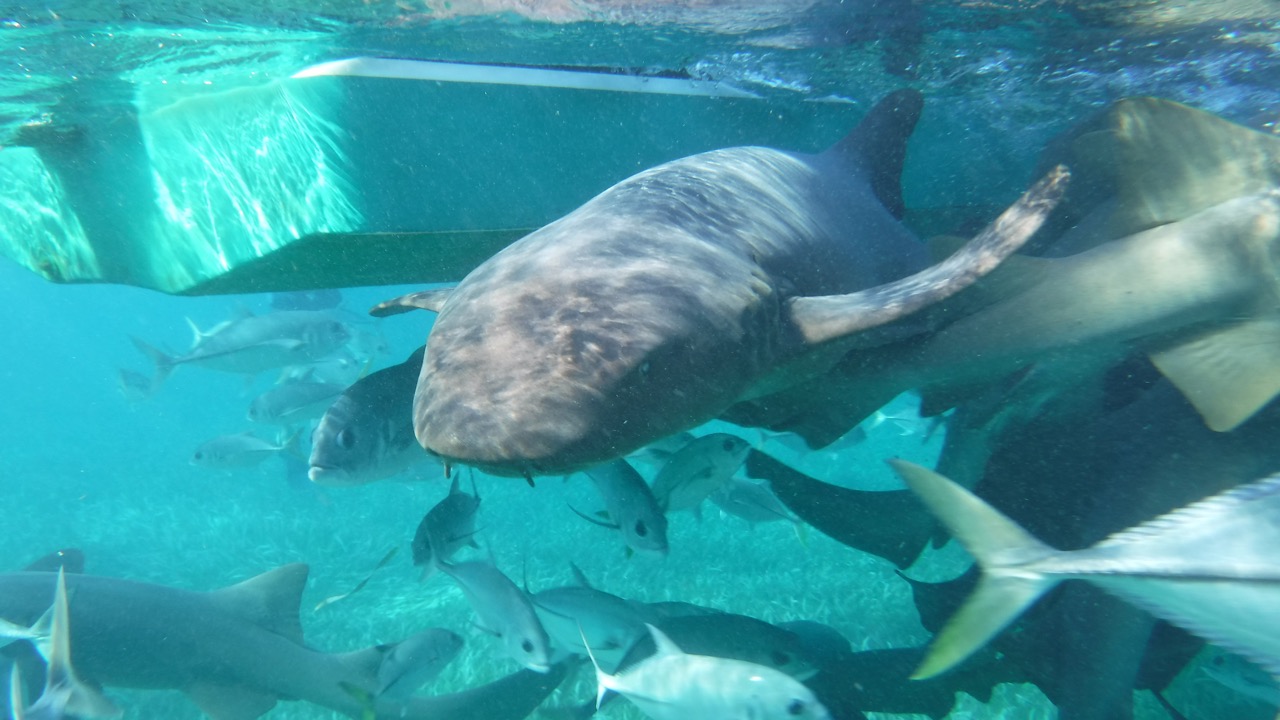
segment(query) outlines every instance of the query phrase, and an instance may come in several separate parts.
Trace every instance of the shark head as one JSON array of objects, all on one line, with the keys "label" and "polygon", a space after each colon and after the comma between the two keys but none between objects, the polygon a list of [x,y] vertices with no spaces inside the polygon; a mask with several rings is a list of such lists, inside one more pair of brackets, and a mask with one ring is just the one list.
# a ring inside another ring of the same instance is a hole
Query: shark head
[{"label": "shark head", "polygon": [[[441,311],[431,331],[415,397],[415,430],[419,443],[448,462],[471,465],[496,475],[525,476],[568,473],[619,457],[657,439],[702,422],[708,413],[732,403],[758,359],[752,352],[726,352],[726,348],[750,346],[746,335],[755,332],[767,287],[739,279],[746,264],[716,254],[715,248],[698,249],[706,256],[687,260],[653,259],[622,233],[599,241],[619,244],[619,252],[575,260],[544,244],[510,247],[466,278]],[[539,233],[557,230],[554,224]]]}]

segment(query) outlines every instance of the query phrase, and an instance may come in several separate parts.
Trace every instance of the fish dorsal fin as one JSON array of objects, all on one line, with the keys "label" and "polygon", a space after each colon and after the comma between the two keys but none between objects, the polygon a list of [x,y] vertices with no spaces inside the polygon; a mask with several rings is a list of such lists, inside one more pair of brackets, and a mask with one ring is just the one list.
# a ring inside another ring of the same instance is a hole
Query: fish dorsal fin
[{"label": "fish dorsal fin", "polygon": [[439,313],[456,287],[430,289],[407,294],[380,303],[369,310],[369,314],[375,317],[385,317],[403,313],[418,309]]},{"label": "fish dorsal fin", "polygon": [[570,565],[574,580],[578,585],[585,588],[595,589],[579,566],[571,560]]},{"label": "fish dorsal fin", "polygon": [[1154,226],[1174,222],[1232,198],[1261,192],[1280,183],[1280,139],[1176,102],[1148,97],[1124,98],[1049,145],[1044,164],[1066,163],[1080,171],[1081,184],[1071,203],[1083,200],[1084,207],[1065,208],[1078,217],[1107,202],[1107,230],[1112,238],[1126,236]]},{"label": "fish dorsal fin", "polygon": [[1145,541],[1168,534],[1176,535],[1189,526],[1208,524],[1229,524],[1238,513],[1243,504],[1270,498],[1271,505],[1280,505],[1280,473],[1258,481],[1239,486],[1183,507],[1109,536],[1093,547],[1099,548]]},{"label": "fish dorsal fin", "polygon": [[83,573],[86,558],[81,550],[73,548],[66,548],[55,551],[36,560],[26,566],[23,570],[27,572],[56,572],[61,569],[70,574],[78,574]]},{"label": "fish dorsal fin", "polygon": [[655,653],[654,657],[669,656],[671,655],[680,656],[686,655],[669,637],[653,624],[645,623],[655,644]]},{"label": "fish dorsal fin", "polygon": [[977,236],[945,260],[910,276],[891,283],[844,295],[791,298],[788,308],[791,321],[807,344],[814,345],[839,339],[895,321],[948,298],[984,277],[1025,244],[1038,229],[1065,193],[1069,175],[1065,167],[1058,167],[1034,186]]},{"label": "fish dorsal fin", "polygon": [[901,219],[905,212],[901,189],[901,176],[905,159],[907,142],[917,123],[923,107],[923,95],[914,89],[903,89],[890,94],[880,101],[848,135],[826,152],[839,157],[844,161],[862,168],[876,196],[895,218]]},{"label": "fish dorsal fin", "polygon": [[1253,319],[1201,334],[1171,347],[1150,354],[1151,361],[1178,389],[1196,409],[1211,429],[1222,432],[1232,430],[1244,422],[1280,393],[1280,358],[1275,351],[1280,345],[1280,316],[1273,315]]},{"label": "fish dorsal fin", "polygon": [[225,611],[255,623],[297,643],[302,644],[303,636],[299,615],[299,609],[309,570],[308,565],[301,563],[291,563],[263,573],[234,585],[210,592],[210,597]]}]

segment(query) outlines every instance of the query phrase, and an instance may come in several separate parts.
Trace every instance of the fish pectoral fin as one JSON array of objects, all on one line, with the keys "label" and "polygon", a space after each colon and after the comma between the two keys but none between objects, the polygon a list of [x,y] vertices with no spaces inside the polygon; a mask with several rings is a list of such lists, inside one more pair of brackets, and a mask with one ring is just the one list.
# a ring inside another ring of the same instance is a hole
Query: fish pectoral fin
[{"label": "fish pectoral fin", "polygon": [[[615,530],[620,530],[620,526],[618,524],[605,522],[592,517],[578,510],[570,505],[569,508],[580,517],[587,521],[600,526],[603,527]],[[607,513],[604,513],[604,517],[608,517]]]},{"label": "fish pectoral fin", "polygon": [[1232,430],[1247,420],[1280,392],[1280,315],[1256,318],[1198,335],[1189,340],[1150,354],[1151,361],[1178,389],[1195,408],[1212,430],[1222,432]]},{"label": "fish pectoral fin", "polygon": [[183,690],[201,710],[213,720],[255,720],[273,708],[278,699],[275,695],[239,685],[227,685],[207,683],[196,683]]},{"label": "fish pectoral fin", "polygon": [[1070,176],[1065,167],[1059,166],[1049,173],[972,240],[945,260],[915,274],[890,283],[843,295],[791,298],[788,308],[791,321],[808,345],[815,345],[839,339],[893,322],[955,295],[995,269],[1028,241],[1063,197]]},{"label": "fish pectoral fin", "polygon": [[369,310],[370,315],[376,317],[385,317],[415,310],[423,310],[439,313],[456,287],[448,287],[421,291],[400,296],[380,303]]}]

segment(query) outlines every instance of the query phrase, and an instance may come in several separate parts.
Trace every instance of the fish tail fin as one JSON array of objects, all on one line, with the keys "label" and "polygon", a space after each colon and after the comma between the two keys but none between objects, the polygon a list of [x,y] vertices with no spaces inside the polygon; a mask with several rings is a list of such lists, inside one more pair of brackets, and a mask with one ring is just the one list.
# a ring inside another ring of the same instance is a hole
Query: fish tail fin
[{"label": "fish tail fin", "polygon": [[933,471],[895,458],[889,464],[975,558],[984,573],[974,593],[936,636],[928,654],[911,678],[924,679],[942,673],[965,659],[1011,623],[1059,580],[1036,571],[1030,566],[1034,561],[1056,554],[1056,550],[1040,542],[1013,521],[959,485]]},{"label": "fish tail fin", "polygon": [[13,661],[10,676],[10,692],[9,701],[12,720],[25,720],[25,713],[27,708],[25,697],[24,683],[18,663]]},{"label": "fish tail fin", "polygon": [[136,337],[131,336],[130,338],[136,348],[149,358],[156,368],[156,373],[152,379],[148,394],[153,394],[171,374],[176,366],[174,358],[148,343]]},{"label": "fish tail fin", "polygon": [[599,710],[606,694],[611,689],[610,685],[613,678],[602,669],[594,655],[594,653],[582,627],[579,622],[578,628],[581,640],[596,673],[597,685],[596,710]]},{"label": "fish tail fin", "polygon": [[923,95],[914,89],[902,89],[888,95],[873,107],[856,128],[826,152],[860,168],[865,172],[873,190],[881,203],[894,217],[901,219],[905,212],[901,189],[901,176],[905,159],[907,141],[913,132],[923,108]]}]

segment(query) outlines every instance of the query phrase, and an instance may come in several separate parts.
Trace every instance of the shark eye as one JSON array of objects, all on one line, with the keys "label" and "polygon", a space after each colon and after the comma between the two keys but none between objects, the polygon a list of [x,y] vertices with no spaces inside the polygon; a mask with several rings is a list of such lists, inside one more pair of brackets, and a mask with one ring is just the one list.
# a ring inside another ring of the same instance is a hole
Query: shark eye
[{"label": "shark eye", "polygon": [[789,716],[799,716],[805,712],[807,705],[802,699],[793,699],[787,704],[786,711]]},{"label": "shark eye", "polygon": [[640,537],[646,537],[648,532],[646,524],[642,521],[637,521],[634,528],[635,534]]},{"label": "shark eye", "polygon": [[526,639],[527,640],[522,641],[521,646],[522,650],[527,653],[532,653],[534,649],[534,645],[530,640]]},{"label": "shark eye", "polygon": [[780,651],[774,651],[771,655],[771,660],[776,667],[782,667],[787,665],[791,659],[787,654]]},{"label": "shark eye", "polygon": [[338,445],[345,449],[350,449],[355,443],[355,436],[353,432],[351,432],[350,427],[342,430],[336,435],[335,439]]}]

